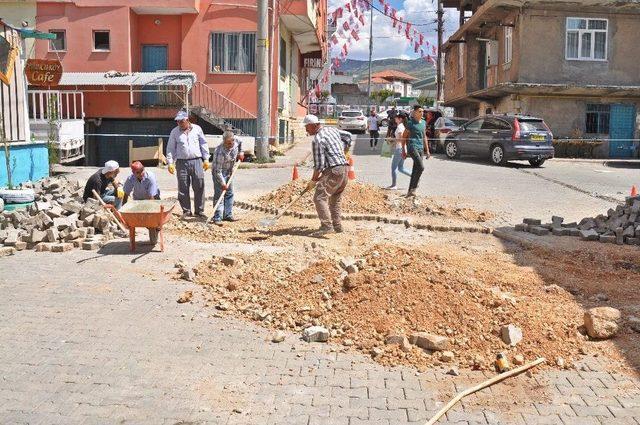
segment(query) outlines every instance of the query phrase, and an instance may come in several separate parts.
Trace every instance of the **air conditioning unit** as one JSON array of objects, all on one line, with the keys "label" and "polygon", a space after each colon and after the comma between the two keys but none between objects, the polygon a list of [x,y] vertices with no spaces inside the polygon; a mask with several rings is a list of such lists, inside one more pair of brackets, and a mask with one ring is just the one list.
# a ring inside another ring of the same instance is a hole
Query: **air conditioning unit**
[{"label": "air conditioning unit", "polygon": [[279,91],[278,94],[278,109],[282,110],[283,109],[284,109],[285,98],[285,94],[283,91]]}]

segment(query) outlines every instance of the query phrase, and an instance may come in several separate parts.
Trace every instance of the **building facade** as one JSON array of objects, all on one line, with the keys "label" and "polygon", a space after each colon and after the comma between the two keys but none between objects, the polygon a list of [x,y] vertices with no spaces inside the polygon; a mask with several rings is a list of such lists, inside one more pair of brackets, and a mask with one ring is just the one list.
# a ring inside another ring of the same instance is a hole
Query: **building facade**
[{"label": "building facade", "polygon": [[[222,130],[217,120],[208,119],[212,114],[248,134],[255,136],[257,107],[256,49],[257,39],[257,4],[248,0],[226,1],[174,0],[72,0],[68,1],[37,1],[36,26],[38,30],[57,34],[58,38],[53,42],[36,41],[36,57],[61,60],[65,72],[104,73],[112,70],[123,73],[177,71],[189,71],[195,73],[197,80],[191,91],[188,103],[207,132],[218,133]],[[289,140],[288,124],[304,113],[305,94],[312,85],[302,59],[303,55],[316,57],[321,61],[326,61],[326,0],[300,0],[280,1],[272,0],[269,7],[270,122],[272,134],[275,140],[285,141]],[[100,93],[96,90],[85,93],[84,111],[89,134],[111,133],[150,134],[164,134],[173,124],[171,120],[177,108],[186,102],[173,95],[150,93],[155,87],[148,87],[149,93],[137,95],[124,91]],[[105,159],[96,145],[102,143],[119,144],[118,150],[126,149],[129,140],[92,140],[88,138],[87,154],[95,164]],[[155,139],[134,139],[136,144],[155,143]]]},{"label": "building facade", "polygon": [[574,2],[556,1],[552,3],[540,0],[488,0],[484,1],[450,0],[444,6],[458,7],[463,25],[445,42],[445,105],[454,107],[457,116],[468,117],[491,113],[520,113],[543,117],[557,138],[596,138],[606,142],[599,148],[601,156],[618,157],[637,157],[638,151],[640,96],[640,70],[636,59],[640,53],[640,4],[632,1],[605,1],[585,0],[579,5]]},{"label": "building facade", "polygon": [[[371,74],[371,91],[389,90],[395,93],[396,96],[403,97],[413,97],[419,95],[419,91],[414,91],[411,83],[418,80],[418,79],[408,74],[399,71],[391,70],[384,70]],[[359,82],[359,85],[362,91],[367,92],[369,79],[366,79]]]}]

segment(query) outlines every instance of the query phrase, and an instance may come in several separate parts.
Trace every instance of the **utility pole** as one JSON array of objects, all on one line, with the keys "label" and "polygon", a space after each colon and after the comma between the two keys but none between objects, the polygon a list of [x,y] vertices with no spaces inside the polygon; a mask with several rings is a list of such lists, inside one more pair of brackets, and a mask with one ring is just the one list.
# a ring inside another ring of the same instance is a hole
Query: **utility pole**
[{"label": "utility pole", "polygon": [[257,0],[257,13],[258,17],[257,28],[257,43],[256,48],[257,52],[257,98],[258,102],[257,109],[257,128],[256,153],[259,160],[265,161],[269,159],[270,116],[269,97],[270,78],[269,71],[269,62],[268,58],[269,48],[268,0]]},{"label": "utility pole", "polygon": [[438,46],[437,57],[436,71],[437,75],[437,91],[436,106],[443,100],[443,81],[442,58],[443,33],[444,31],[444,15],[443,4],[442,0],[438,0],[437,21]]},{"label": "utility pole", "polygon": [[372,63],[373,39],[373,8],[374,7],[370,6],[370,31],[369,52],[368,75],[368,109],[366,116],[369,116],[371,108],[371,85]]}]

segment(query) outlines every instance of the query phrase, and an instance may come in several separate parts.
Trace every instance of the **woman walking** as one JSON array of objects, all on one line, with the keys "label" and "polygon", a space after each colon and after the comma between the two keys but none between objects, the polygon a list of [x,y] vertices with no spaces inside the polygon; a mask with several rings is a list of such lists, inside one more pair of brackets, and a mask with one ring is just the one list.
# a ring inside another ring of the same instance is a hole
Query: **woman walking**
[{"label": "woman walking", "polygon": [[398,172],[411,177],[411,173],[404,169],[403,145],[406,141],[405,126],[407,114],[403,112],[399,112],[394,118],[396,125],[394,136],[391,142],[392,143],[393,151],[391,168],[392,184],[386,189],[391,190],[397,190],[397,174]]}]

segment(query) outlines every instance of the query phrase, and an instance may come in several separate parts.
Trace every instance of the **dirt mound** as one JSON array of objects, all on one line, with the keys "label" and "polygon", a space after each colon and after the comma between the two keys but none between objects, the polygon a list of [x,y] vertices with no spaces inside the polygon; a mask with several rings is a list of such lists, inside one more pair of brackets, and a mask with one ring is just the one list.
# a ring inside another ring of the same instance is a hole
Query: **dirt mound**
[{"label": "dirt mound", "polygon": [[[469,208],[453,207],[438,204],[432,200],[422,197],[418,197],[414,199],[405,199],[400,193],[387,191],[373,185],[350,181],[342,198],[342,212],[350,214],[376,214],[385,215],[398,214],[428,217],[433,216],[448,217],[475,222],[485,222],[496,217],[493,213],[483,211],[479,212]],[[309,181],[296,180],[282,186],[276,190],[259,198],[256,202],[267,207],[280,208],[289,204],[296,196],[300,194]],[[291,209],[299,212],[314,211],[313,193],[309,192]]]},{"label": "dirt mound", "polygon": [[[354,347],[384,364],[409,364],[421,367],[443,363],[485,369],[490,368],[497,353],[504,352],[512,359],[518,353],[528,361],[543,355],[553,363],[560,356],[569,366],[572,360],[587,352],[599,352],[610,348],[596,344],[586,347],[586,339],[578,330],[582,324],[583,310],[571,293],[556,285],[552,287],[532,268],[518,266],[504,253],[442,245],[406,248],[390,245],[376,245],[359,256],[362,270],[348,276],[349,289],[345,289],[344,274],[336,259],[300,249],[295,256],[262,254],[249,257],[239,257],[238,265],[229,268],[216,259],[199,265],[198,282],[212,289],[214,306],[258,321],[266,326],[298,332],[311,325],[322,325],[331,330],[331,341]],[[448,338],[454,359],[443,359],[441,352],[430,352],[412,345],[404,351],[397,345],[384,343],[389,335],[409,336],[416,332],[427,332]],[[513,348],[501,340],[501,328],[509,323],[521,328],[524,338]]]}]

